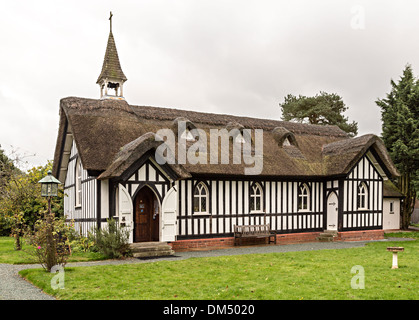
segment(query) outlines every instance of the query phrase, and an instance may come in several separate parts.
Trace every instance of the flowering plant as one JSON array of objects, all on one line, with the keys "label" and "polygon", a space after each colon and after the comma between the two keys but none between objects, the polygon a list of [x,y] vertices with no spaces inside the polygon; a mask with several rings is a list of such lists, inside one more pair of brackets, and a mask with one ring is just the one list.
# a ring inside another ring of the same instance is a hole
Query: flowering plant
[{"label": "flowering plant", "polygon": [[49,218],[47,212],[44,219],[37,220],[35,224],[35,228],[34,232],[29,232],[25,235],[27,240],[33,249],[31,253],[35,256],[44,269],[49,272],[54,265],[59,265],[64,267],[71,252],[68,237],[72,231],[72,227],[66,224],[64,218],[54,218],[53,213]]}]

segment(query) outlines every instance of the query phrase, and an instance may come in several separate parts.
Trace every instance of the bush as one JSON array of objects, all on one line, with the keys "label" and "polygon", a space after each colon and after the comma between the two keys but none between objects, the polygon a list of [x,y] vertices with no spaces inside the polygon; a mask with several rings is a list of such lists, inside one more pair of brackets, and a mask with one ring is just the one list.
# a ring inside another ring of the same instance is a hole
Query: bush
[{"label": "bush", "polygon": [[95,248],[94,247],[94,243],[92,238],[88,238],[81,236],[77,236],[79,237],[70,240],[70,245],[72,249],[72,252],[82,252],[84,253],[92,251],[94,252]]},{"label": "bush", "polygon": [[85,237],[80,234],[82,233],[77,232],[74,228],[74,220],[71,220],[70,224],[72,225],[71,231],[68,236],[69,241],[72,252],[72,253],[79,252],[77,253],[82,252],[84,253],[92,251],[94,243],[92,238],[90,237]]},{"label": "bush", "polygon": [[9,236],[11,233],[11,228],[8,224],[7,220],[4,215],[0,213],[0,236]]},{"label": "bush", "polygon": [[113,219],[108,219],[107,227],[99,229],[97,227],[94,231],[90,236],[94,243],[94,248],[108,258],[113,259],[118,259],[127,256],[131,254],[129,245],[128,241],[129,235],[129,230],[125,227],[120,227],[118,223]]},{"label": "bush", "polygon": [[53,266],[58,265],[64,267],[71,252],[68,238],[72,231],[72,227],[66,224],[64,218],[54,218],[54,214],[45,214],[46,218],[37,220],[35,224],[35,232],[28,232],[25,236],[27,241],[32,247],[31,253],[35,256],[44,269],[49,272]]}]

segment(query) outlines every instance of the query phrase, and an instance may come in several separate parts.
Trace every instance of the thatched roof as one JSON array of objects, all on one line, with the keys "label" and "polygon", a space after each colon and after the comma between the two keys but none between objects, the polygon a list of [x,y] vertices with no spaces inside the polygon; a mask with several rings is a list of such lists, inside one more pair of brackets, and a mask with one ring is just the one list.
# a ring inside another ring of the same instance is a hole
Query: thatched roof
[{"label": "thatched roof", "polygon": [[404,196],[396,186],[389,180],[385,180],[383,184],[383,197],[388,198],[404,198]]},{"label": "thatched roof", "polygon": [[[103,179],[116,178],[122,175],[144,155],[151,151],[155,153],[157,148],[164,142],[156,139],[156,134],[149,132],[130,142],[121,148],[114,158],[113,162],[110,165],[104,172],[100,174],[99,179]],[[179,178],[187,178],[191,175],[181,166],[176,164],[169,167],[176,173]]]},{"label": "thatched roof", "polygon": [[[117,176],[145,152],[155,149],[159,145],[150,139],[161,129],[172,129],[179,120],[186,121],[192,128],[203,129],[209,142],[210,129],[263,129],[263,169],[260,176],[281,177],[321,177],[333,175],[344,175],[351,164],[356,162],[369,148],[375,148],[382,158],[382,162],[392,174],[397,175],[397,171],[394,167],[380,139],[375,136],[370,135],[352,139],[344,132],[336,126],[320,126],[273,120],[189,111],[167,108],[129,105],[126,101],[110,100],[100,100],[70,97],[60,100],[60,124],[54,160],[53,175],[58,176],[60,169],[65,167],[62,162],[67,133],[71,133],[75,141],[84,168],[102,178]],[[171,169],[177,172],[180,178],[185,177],[185,173],[193,175],[216,175],[243,176],[246,165],[243,161],[239,164],[232,164],[233,142],[231,142],[228,150],[221,149],[221,142],[218,150],[219,160],[223,153],[229,152],[229,164],[210,164],[211,152],[213,156],[216,150],[208,150],[204,156],[208,159],[207,164],[195,164],[187,163]],[[278,143],[286,137],[291,141],[291,146],[283,146]]]},{"label": "thatched roof", "polygon": [[332,175],[335,174],[348,173],[351,169],[370,148],[377,154],[384,165],[384,169],[386,169],[390,176],[398,176],[399,174],[390,157],[382,140],[378,137],[372,134],[368,134],[359,137],[337,141],[323,146],[323,154],[327,168],[327,172]]}]

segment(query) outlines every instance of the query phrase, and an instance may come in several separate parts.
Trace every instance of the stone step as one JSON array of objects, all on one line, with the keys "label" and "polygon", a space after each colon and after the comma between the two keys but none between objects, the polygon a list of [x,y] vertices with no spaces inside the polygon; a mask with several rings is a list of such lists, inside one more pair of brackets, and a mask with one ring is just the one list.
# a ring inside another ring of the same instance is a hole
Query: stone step
[{"label": "stone step", "polygon": [[333,230],[324,230],[323,233],[328,234],[333,234],[337,236],[338,232],[339,231]]},{"label": "stone step", "polygon": [[325,242],[330,242],[334,241],[334,237],[335,239],[338,235],[338,232],[333,230],[325,230],[324,232],[319,234],[320,235],[316,238],[318,241]]},{"label": "stone step", "polygon": [[159,251],[155,251],[141,252],[137,252],[133,253],[133,257],[138,258],[142,258],[159,257],[168,256],[172,256],[174,255],[174,251],[172,250],[163,250]]},{"label": "stone step", "polygon": [[323,242],[332,242],[334,241],[334,237],[322,237],[320,236],[316,238],[318,241]]},{"label": "stone step", "polygon": [[334,237],[337,236],[331,233],[320,233],[319,236],[322,237]]},{"label": "stone step", "polygon": [[143,242],[139,243],[136,243],[130,244],[130,247],[134,257],[139,258],[155,257],[168,256],[174,255],[175,252],[172,250],[170,245],[169,245],[165,242]]},{"label": "stone step", "polygon": [[163,245],[145,246],[131,246],[131,251],[134,252],[149,251],[153,251],[170,249],[173,247],[171,247],[167,244]]},{"label": "stone step", "polygon": [[140,248],[152,247],[161,246],[168,246],[167,242],[164,242],[152,241],[150,242],[139,242],[131,243],[130,245],[131,247]]},{"label": "stone step", "polygon": [[153,247],[135,248],[131,248],[131,252],[135,253],[138,252],[153,252],[158,251],[171,250],[171,247],[169,246],[165,247]]}]

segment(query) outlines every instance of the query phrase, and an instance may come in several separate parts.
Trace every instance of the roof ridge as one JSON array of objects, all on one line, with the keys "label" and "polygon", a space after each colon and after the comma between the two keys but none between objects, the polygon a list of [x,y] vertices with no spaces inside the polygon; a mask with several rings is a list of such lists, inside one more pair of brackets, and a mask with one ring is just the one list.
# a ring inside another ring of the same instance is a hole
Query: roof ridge
[{"label": "roof ridge", "polygon": [[[148,119],[173,120],[174,114],[176,112],[187,113],[200,119],[187,119],[196,123],[226,125],[230,122],[236,122],[245,125],[253,121],[258,121],[258,129],[262,121],[264,123],[262,127],[272,130],[277,127],[282,127],[295,133],[304,134],[308,134],[325,135],[345,138],[348,137],[347,133],[342,130],[336,125],[318,125],[295,122],[272,119],[259,118],[246,116],[241,116],[229,114],[215,113],[211,113],[189,110],[164,107],[146,106],[130,105],[135,112],[135,108],[154,110],[159,111],[154,114],[147,115],[145,112],[136,112],[138,117]],[[212,119],[208,116],[213,116],[218,119]],[[169,114],[161,111],[168,111],[171,113]],[[224,117],[224,120],[219,118]]]},{"label": "roof ridge", "polygon": [[[113,107],[115,110],[124,103],[124,109],[128,107],[137,118],[144,119],[151,119],[171,121],[179,117],[184,117],[193,123],[197,123],[213,125],[222,125],[226,126],[230,122],[236,122],[248,128],[271,130],[277,127],[282,127],[296,134],[304,134],[322,136],[326,136],[342,138],[348,138],[347,133],[342,130],[337,126],[333,125],[317,125],[271,119],[267,119],[244,116],[240,116],[228,114],[212,113],[164,107],[131,105],[125,101],[111,100],[104,102],[104,100],[88,98],[69,97],[61,99],[62,101],[69,100],[79,100],[77,105],[81,106],[84,101],[83,109],[89,109],[89,104],[97,104],[99,103],[104,106],[110,111]],[[97,108],[101,107],[98,105]]]},{"label": "roof ridge", "polygon": [[324,155],[325,155],[336,152],[337,148],[341,152],[349,152],[355,149],[359,148],[359,146],[363,146],[367,143],[371,144],[378,139],[378,136],[377,136],[373,134],[364,134],[364,135],[356,137],[341,140],[332,142],[324,145],[322,149],[323,156]]}]

